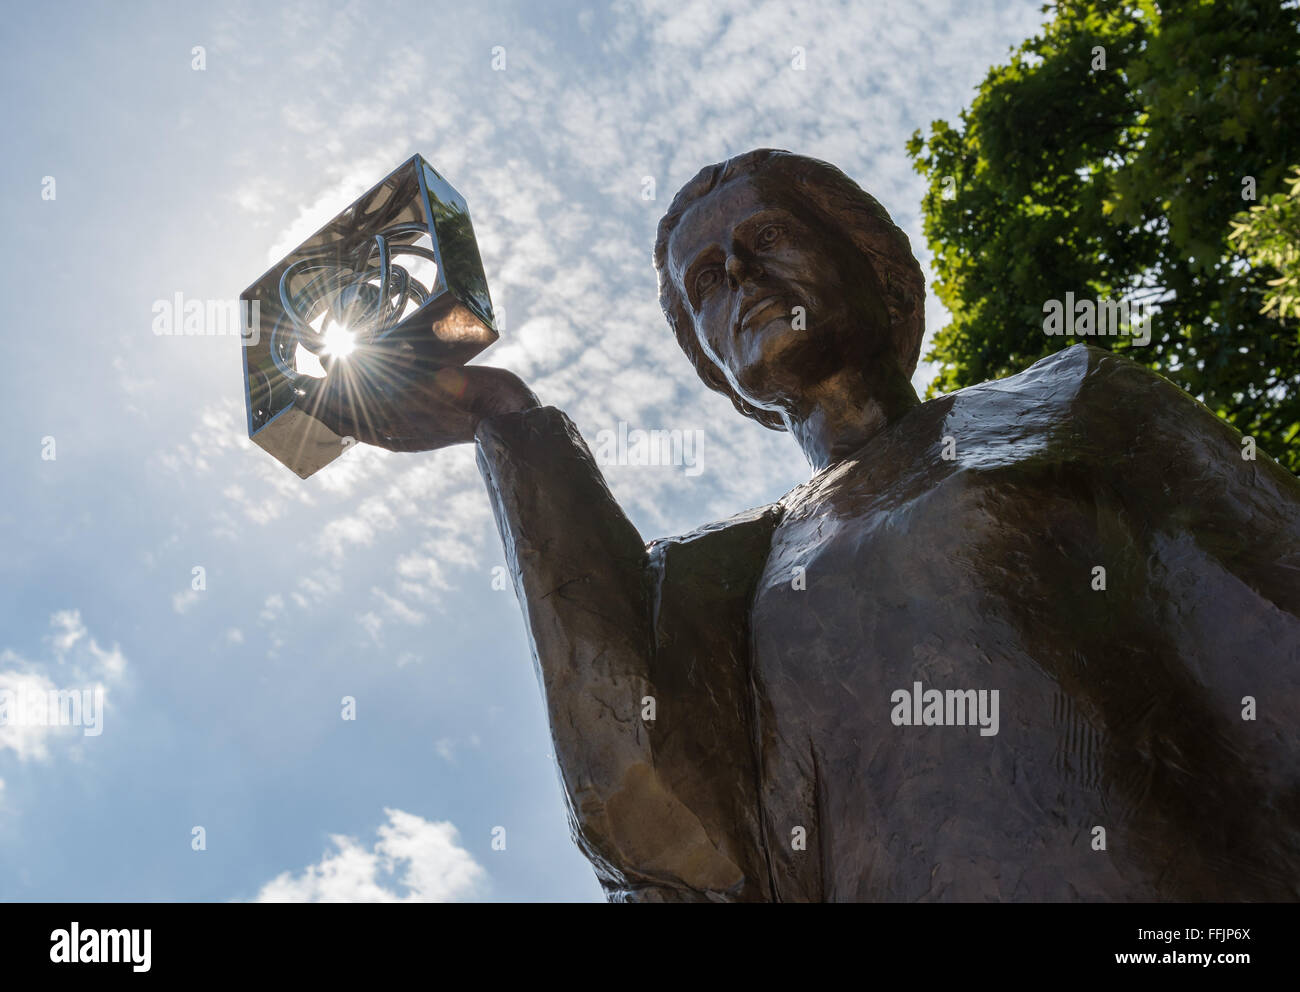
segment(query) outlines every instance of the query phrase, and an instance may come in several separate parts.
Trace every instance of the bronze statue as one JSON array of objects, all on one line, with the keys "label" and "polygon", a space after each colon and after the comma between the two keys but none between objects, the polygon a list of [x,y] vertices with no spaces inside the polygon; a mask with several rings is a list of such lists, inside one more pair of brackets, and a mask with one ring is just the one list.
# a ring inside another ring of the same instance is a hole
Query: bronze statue
[{"label": "bronze statue", "polygon": [[1295,900],[1300,893],[1300,483],[1265,455],[1245,459],[1240,435],[1165,379],[1111,352],[1075,345],[1013,376],[921,403],[909,383],[922,340],[924,282],[907,240],[878,203],[832,165],[783,152],[760,149],[705,169],[681,190],[661,223],[655,253],[665,314],[700,376],[753,420],[795,436],[815,474],[781,500],[677,538],[645,543],[615,502],[575,426],[507,371],[475,365],[403,382],[381,412],[363,413],[326,387],[313,397],[335,432],[403,451],[474,441],[533,643],[575,836],[612,901],[1029,900]]}]

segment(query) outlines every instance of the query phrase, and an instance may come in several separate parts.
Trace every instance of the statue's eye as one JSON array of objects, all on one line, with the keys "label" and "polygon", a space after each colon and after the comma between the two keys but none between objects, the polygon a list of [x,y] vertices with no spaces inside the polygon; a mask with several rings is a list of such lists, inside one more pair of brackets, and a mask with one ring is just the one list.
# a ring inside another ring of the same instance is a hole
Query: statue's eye
[{"label": "statue's eye", "polygon": [[776,244],[780,239],[783,233],[783,229],[778,225],[772,224],[763,228],[758,234],[756,241],[756,245],[760,248],[769,248]]},{"label": "statue's eye", "polygon": [[720,277],[718,266],[710,266],[699,273],[696,278],[695,287],[697,297],[702,298],[706,293],[717,285]]}]

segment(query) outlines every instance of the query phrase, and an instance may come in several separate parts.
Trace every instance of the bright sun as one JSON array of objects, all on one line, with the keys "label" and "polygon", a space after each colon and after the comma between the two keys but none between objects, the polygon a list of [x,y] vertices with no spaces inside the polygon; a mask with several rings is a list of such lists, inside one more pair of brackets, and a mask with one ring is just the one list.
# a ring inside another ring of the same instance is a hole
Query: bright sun
[{"label": "bright sun", "polygon": [[323,344],[325,352],[338,358],[345,357],[354,351],[356,344],[355,335],[341,324],[331,323],[325,330],[323,337]]}]

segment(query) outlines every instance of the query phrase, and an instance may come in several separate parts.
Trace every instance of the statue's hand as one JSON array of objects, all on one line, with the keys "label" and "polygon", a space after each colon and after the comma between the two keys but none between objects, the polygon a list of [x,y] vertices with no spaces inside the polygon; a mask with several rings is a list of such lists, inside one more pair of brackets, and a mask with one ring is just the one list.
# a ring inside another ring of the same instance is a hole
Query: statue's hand
[{"label": "statue's hand", "polygon": [[397,451],[423,451],[472,441],[479,422],[485,417],[539,406],[537,398],[518,376],[503,369],[484,366],[460,366],[384,377],[383,383],[348,375],[347,370],[339,369],[325,379],[311,379],[304,388],[303,407],[338,435]]}]

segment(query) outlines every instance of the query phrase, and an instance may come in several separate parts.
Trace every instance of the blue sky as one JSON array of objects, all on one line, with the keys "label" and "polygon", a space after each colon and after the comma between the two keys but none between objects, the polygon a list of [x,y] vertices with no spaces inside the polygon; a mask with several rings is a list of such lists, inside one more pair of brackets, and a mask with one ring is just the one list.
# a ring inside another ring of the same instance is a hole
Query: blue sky
[{"label": "blue sky", "polygon": [[[515,593],[492,589],[492,569],[505,561],[470,447],[401,455],[359,445],[305,483],[247,440],[238,339],[153,334],[156,300],[231,300],[274,262],[410,155],[421,152],[467,199],[505,333],[478,361],[511,368],[573,419],[588,440],[619,427],[701,430],[700,468],[609,464],[608,483],[647,541],[773,500],[808,474],[792,441],[742,418],[697,380],[659,313],[650,255],[656,223],[677,188],[703,166],[758,146],[785,148],[834,162],[883,202],[928,264],[920,227],[921,185],[902,149],[913,129],[959,114],[988,68],[1041,23],[1038,0],[685,4],[646,0],[605,5],[574,3],[33,4],[9,7],[1,46],[6,145],[0,171],[7,334],[0,514],[0,688],[103,688],[103,729],[0,725],[0,900],[476,899],[598,901],[595,875],[570,841],[545,718]],[[356,720],[342,720],[342,697],[356,698]],[[805,70],[792,69],[793,47],[804,48]],[[946,319],[931,299],[930,331]]]}]

